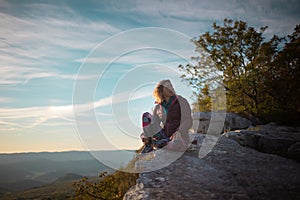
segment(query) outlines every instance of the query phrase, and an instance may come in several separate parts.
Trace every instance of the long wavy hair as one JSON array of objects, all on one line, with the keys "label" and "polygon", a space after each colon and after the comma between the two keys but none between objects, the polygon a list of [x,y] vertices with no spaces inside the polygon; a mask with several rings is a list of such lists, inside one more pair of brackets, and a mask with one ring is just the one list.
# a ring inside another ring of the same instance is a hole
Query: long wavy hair
[{"label": "long wavy hair", "polygon": [[164,100],[164,89],[165,87],[170,90],[173,94],[176,94],[174,89],[170,80],[161,80],[156,86],[153,92],[153,96],[155,100],[156,103],[162,103]]}]

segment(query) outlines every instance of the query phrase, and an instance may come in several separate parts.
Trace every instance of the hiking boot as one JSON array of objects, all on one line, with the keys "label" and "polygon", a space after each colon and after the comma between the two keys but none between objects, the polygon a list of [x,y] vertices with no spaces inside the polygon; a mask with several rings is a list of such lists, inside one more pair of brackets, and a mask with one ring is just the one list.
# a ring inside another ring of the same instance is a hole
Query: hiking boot
[{"label": "hiking boot", "polygon": [[153,146],[150,144],[146,144],[141,153],[148,153],[152,151],[153,151]]},{"label": "hiking boot", "polygon": [[153,141],[153,146],[156,148],[162,148],[167,145],[167,141],[160,140],[158,141]]}]

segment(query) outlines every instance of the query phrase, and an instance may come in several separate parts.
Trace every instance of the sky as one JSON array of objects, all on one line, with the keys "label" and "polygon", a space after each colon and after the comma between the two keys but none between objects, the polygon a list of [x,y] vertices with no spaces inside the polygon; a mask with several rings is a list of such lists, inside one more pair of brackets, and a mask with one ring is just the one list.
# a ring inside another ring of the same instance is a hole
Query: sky
[{"label": "sky", "polygon": [[36,0],[0,0],[0,144],[0,153],[52,151],[84,150],[136,149],[141,146],[139,136],[142,131],[140,117],[143,112],[150,111],[154,104],[152,91],[158,81],[164,79],[171,79],[177,93],[187,98],[192,103],[192,89],[180,79],[181,71],[176,67],[180,64],[187,64],[195,53],[191,39],[211,30],[213,21],[221,24],[224,18],[246,21],[248,25],[258,29],[263,26],[269,26],[264,35],[267,39],[273,35],[285,36],[292,33],[294,28],[300,21],[300,4],[298,0],[220,0],[200,1],[193,0],[179,1],[143,1],[67,0],[40,1]]}]

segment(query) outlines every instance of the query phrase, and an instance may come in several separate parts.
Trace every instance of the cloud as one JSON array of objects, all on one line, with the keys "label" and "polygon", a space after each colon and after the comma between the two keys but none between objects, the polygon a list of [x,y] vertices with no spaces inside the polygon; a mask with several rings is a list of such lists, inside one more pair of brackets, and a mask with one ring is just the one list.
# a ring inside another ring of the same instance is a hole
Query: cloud
[{"label": "cloud", "polygon": [[0,103],[11,103],[15,101],[15,99],[7,97],[0,97]]},{"label": "cloud", "polygon": [[154,53],[149,54],[149,52],[143,51],[144,52],[140,53],[133,52],[129,54],[114,58],[107,56],[109,57],[92,57],[87,59],[83,58],[75,60],[78,62],[86,63],[103,64],[118,64],[131,65],[152,63],[156,63],[160,62],[163,63],[170,60],[167,59],[171,59],[174,60],[174,57],[169,55],[168,58],[164,52],[163,55],[158,53],[154,54]]},{"label": "cloud", "polygon": [[220,0],[203,1],[193,0],[179,1],[181,0],[167,1],[163,0],[161,1],[127,1],[124,6],[116,6],[111,8],[113,12],[121,13],[124,15],[133,16],[133,12],[137,17],[133,19],[137,20],[140,24],[170,28],[180,31],[193,37],[202,34],[207,31],[210,31],[213,22],[222,23],[224,18],[230,18],[236,20],[244,20],[251,26],[258,28],[268,25],[272,34],[285,35],[291,32],[295,26],[295,25],[299,23],[300,15],[299,11],[300,5],[298,1],[292,0],[268,0],[264,1],[258,0],[232,0],[228,1]]},{"label": "cloud", "polygon": [[64,106],[50,106],[38,107],[16,108],[0,108],[0,124],[7,126],[10,128],[12,127],[19,128],[33,128],[41,124],[46,122],[51,119],[59,119],[65,121],[71,121],[73,122],[72,118],[73,112],[73,106],[71,105],[68,105]]},{"label": "cloud", "polygon": [[[73,118],[74,113],[72,109],[76,109],[76,114],[83,114],[88,111],[113,104],[118,104],[124,102],[131,101],[147,97],[152,95],[148,93],[140,93],[131,98],[130,93],[131,92],[127,91],[115,95],[100,99],[96,101],[83,104],[72,105],[56,106],[44,106],[36,107],[14,108],[0,108],[0,124],[10,127],[21,128],[33,128],[39,125],[44,124],[50,120],[56,119],[61,121],[70,122],[75,122]],[[94,112],[98,115],[104,116],[109,116],[109,113],[104,113],[97,111]]]},{"label": "cloud", "polygon": [[42,48],[42,47],[47,45],[73,49],[88,50],[94,46],[95,42],[99,42],[112,34],[119,32],[119,29],[103,21],[93,21],[86,18],[75,13],[66,12],[66,10],[71,10],[67,7],[64,7],[41,4],[27,6],[27,16],[21,17],[6,13],[0,13],[0,21],[1,27],[6,27],[2,32],[2,38],[5,38],[6,43],[15,46],[23,45],[22,47],[26,46],[30,47],[32,41],[38,47]]},{"label": "cloud", "polygon": [[[216,1],[212,1],[208,4],[207,2],[203,1],[192,0],[184,1],[177,0],[172,3],[168,1],[156,1],[156,5],[152,2],[147,2],[145,6],[145,2],[141,2],[137,3],[136,10],[141,13],[144,13],[150,16],[153,15],[157,17],[155,18],[161,19],[161,17],[168,19],[172,18],[181,21],[194,22],[198,23],[200,19],[201,20],[206,20],[210,19],[217,20],[222,20],[231,12],[239,13],[241,11],[237,9],[234,10],[230,9],[236,5],[226,3],[222,0]],[[219,6],[220,3],[224,3],[222,7]]]},{"label": "cloud", "polygon": [[[7,13],[3,10],[0,14],[0,27],[2,27],[0,34],[0,47],[1,73],[0,84],[15,84],[24,83],[34,78],[43,78],[54,77],[66,79],[75,79],[76,75],[70,74],[68,69],[62,66],[70,66],[75,58],[79,55],[79,51],[86,53],[103,40],[112,34],[119,32],[119,29],[103,21],[97,21],[89,19],[79,15],[67,6],[57,6],[45,4],[30,4],[23,7],[9,2],[5,2],[4,7],[9,10],[13,8],[16,10],[24,8],[23,15]],[[55,67],[56,72],[52,72]],[[58,72],[64,70],[64,73]],[[90,77],[81,77],[84,79]]]},{"label": "cloud", "polygon": [[5,67],[5,66],[0,68],[1,77],[0,80],[0,85],[8,85],[25,84],[29,81],[33,79],[44,78],[56,78],[60,79],[81,80],[88,80],[93,78],[97,78],[97,76],[95,75],[81,75],[77,76],[76,74],[64,74],[57,72],[49,71],[42,69],[26,67],[18,67],[14,66],[10,67]]},{"label": "cloud", "polygon": [[[181,33],[172,30],[157,28],[147,28],[143,29],[137,29],[119,34],[112,38],[104,44],[97,46],[92,53],[92,54],[85,58],[76,59],[75,62],[83,63],[102,64],[120,64],[133,66],[138,64],[161,63],[173,62],[184,59],[189,60],[194,53],[194,45],[190,41],[189,36],[185,36]],[[178,39],[178,41],[174,41],[173,38]],[[162,31],[164,35],[159,35]],[[118,44],[118,49],[114,46]]]},{"label": "cloud", "polygon": [[[103,10],[98,9],[99,15],[99,19],[93,19],[83,15],[66,4],[54,5],[43,3],[32,3],[27,5],[10,3],[9,1],[3,1],[2,8],[4,8],[0,15],[0,27],[6,27],[0,31],[0,47],[1,53],[0,57],[3,67],[24,67],[37,68],[41,70],[33,75],[42,78],[52,77],[54,75],[58,77],[72,79],[72,75],[63,75],[59,73],[51,75],[49,72],[45,73],[39,68],[49,68],[54,67],[61,70],[61,63],[60,59],[65,59],[63,65],[70,65],[71,62],[83,62],[82,54],[73,53],[79,51],[87,52],[97,45],[97,44],[110,36],[122,31],[117,25],[101,19],[101,13]],[[294,11],[299,8],[293,0],[288,3],[280,0],[274,1],[255,1],[255,4],[251,1],[234,1],[230,3],[219,0],[210,1],[210,3],[190,0],[191,1],[176,1],[172,3],[165,1],[154,1],[148,2],[132,1],[122,2],[120,5],[107,2],[106,11],[116,15],[119,13],[123,16],[131,17],[140,22],[141,25],[150,26],[159,26],[174,29],[194,36],[207,31],[213,21],[221,21],[226,17],[240,18],[247,21],[247,19],[255,26],[269,25],[268,34],[288,33],[292,32],[292,28],[299,20],[299,15]],[[26,83],[26,79],[21,81],[10,78],[3,78],[2,75],[0,82],[6,84]],[[97,63],[110,62],[104,54],[101,58],[90,58],[86,62]],[[6,12],[5,10],[23,10],[22,15]],[[148,62],[148,58],[141,57],[133,59],[142,62]],[[281,5],[285,5],[282,9],[278,9]],[[89,9],[97,10],[97,6]],[[126,45],[126,40],[125,42],[119,45]],[[130,61],[123,58],[125,62]]]}]

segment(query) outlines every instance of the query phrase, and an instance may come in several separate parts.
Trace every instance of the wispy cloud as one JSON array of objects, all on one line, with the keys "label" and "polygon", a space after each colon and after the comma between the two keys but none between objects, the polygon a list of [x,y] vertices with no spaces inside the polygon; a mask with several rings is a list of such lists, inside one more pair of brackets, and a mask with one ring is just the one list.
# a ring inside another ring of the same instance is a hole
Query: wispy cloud
[{"label": "wispy cloud", "polygon": [[14,98],[4,97],[0,97],[0,103],[11,103],[15,101],[15,99]]},{"label": "wispy cloud", "polygon": [[[85,104],[70,105],[58,106],[46,106],[36,107],[14,108],[0,108],[0,124],[10,127],[21,128],[33,128],[41,124],[44,124],[50,120],[54,119],[58,119],[62,121],[74,122],[73,116],[74,114],[73,109],[76,108],[76,114],[83,114],[88,111],[102,107],[110,105],[113,103],[116,104],[124,102],[131,101],[150,96],[152,94],[146,93],[141,93],[132,97],[130,96],[131,92],[127,91],[115,95],[100,99],[94,102],[90,102]],[[104,115],[108,116],[110,114],[95,111],[97,115]]]},{"label": "wispy cloud", "polygon": [[[2,27],[0,34],[0,47],[1,71],[0,84],[15,84],[24,83],[34,78],[45,78],[54,77],[66,79],[75,79],[76,75],[68,73],[66,67],[71,65],[71,64],[78,54],[76,51],[82,51],[86,53],[103,40],[112,34],[119,32],[119,29],[103,21],[94,21],[79,15],[73,10],[66,6],[57,6],[45,4],[34,4],[26,7],[24,16],[14,15],[10,13],[0,12],[0,27]],[[10,8],[17,5],[12,5],[7,1],[4,7]],[[64,73],[59,72],[63,69]],[[60,61],[64,58],[64,62]],[[56,72],[52,71],[56,68]]]},{"label": "wispy cloud", "polygon": [[[74,49],[89,50],[99,42],[111,35],[120,31],[119,29],[102,21],[92,21],[75,13],[71,14],[64,11],[69,9],[66,7],[59,8],[59,12],[57,6],[46,6],[42,4],[37,4],[34,9],[31,7],[28,11],[29,15],[26,17],[20,17],[5,13],[0,13],[0,21],[1,27],[7,27],[2,32],[2,38],[5,38],[6,45],[28,47],[34,42],[35,47],[41,48],[35,50],[42,50],[43,47],[47,47],[47,45]],[[35,10],[39,10],[35,17],[33,17]],[[56,13],[51,16],[46,15],[50,13]],[[45,53],[43,50],[41,53]]]},{"label": "wispy cloud", "polygon": [[33,79],[44,78],[48,78],[78,80],[86,80],[94,78],[98,78],[97,77],[96,75],[91,75],[85,76],[81,75],[77,76],[76,74],[64,74],[56,72],[50,71],[49,71],[42,69],[26,67],[18,67],[14,66],[10,67],[5,67],[5,66],[0,68],[1,77],[0,80],[0,85],[7,85],[14,84],[12,85],[21,84],[25,84],[29,81]]},{"label": "wispy cloud", "polygon": [[[129,32],[125,32],[113,38],[113,44],[118,43],[118,49],[112,48],[107,48],[108,44],[102,46],[100,45],[91,56],[84,58],[80,58],[75,60],[75,62],[83,63],[104,64],[118,64],[131,65],[155,63],[163,63],[172,62],[184,59],[189,60],[194,53],[194,47],[190,40],[189,36],[184,36],[180,33],[168,29],[154,28],[147,28],[143,29],[139,29],[133,30]],[[175,41],[171,39],[175,39],[174,38],[181,41]],[[156,34],[158,33],[163,33],[163,35]],[[127,41],[122,41],[127,38]],[[139,34],[139,36],[134,36]],[[100,53],[96,52],[99,51]]]},{"label": "wispy cloud", "polygon": [[104,64],[121,64],[130,65],[156,63],[164,63],[174,61],[174,59],[178,59],[179,58],[174,58],[174,55],[167,55],[165,52],[161,53],[150,53],[146,51],[140,50],[143,52],[135,52],[112,59],[108,56],[109,57],[93,57],[86,59],[85,58],[77,59],[76,61],[81,63],[86,62],[84,63]]},{"label": "wispy cloud", "polygon": [[154,24],[157,26],[171,28],[182,32],[192,36],[192,37],[197,36],[209,30],[213,21],[222,22],[224,18],[230,18],[236,20],[244,20],[251,26],[258,27],[269,25],[269,33],[283,35],[291,32],[295,25],[299,23],[300,17],[299,11],[300,5],[298,1],[292,0],[269,0],[265,1],[257,0],[247,0],[243,1],[233,0],[232,1],[216,0],[207,1],[189,0],[183,1],[179,0],[175,0],[171,3],[168,1],[131,1],[124,3],[126,5],[112,8],[112,13],[114,11],[129,15],[135,13],[140,17],[134,19],[149,26]]}]

